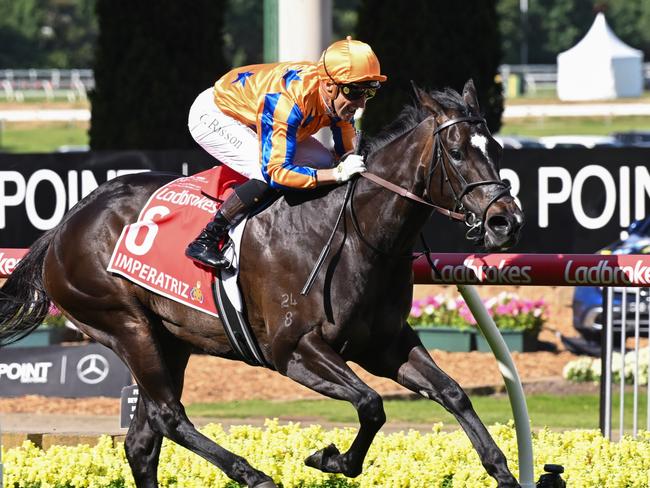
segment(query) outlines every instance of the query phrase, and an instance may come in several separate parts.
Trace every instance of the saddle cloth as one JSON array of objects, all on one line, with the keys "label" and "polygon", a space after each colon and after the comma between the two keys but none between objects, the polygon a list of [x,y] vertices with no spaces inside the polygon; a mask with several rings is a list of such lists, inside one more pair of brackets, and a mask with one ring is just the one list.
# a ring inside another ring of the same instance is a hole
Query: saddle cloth
[{"label": "saddle cloth", "polygon": [[[245,177],[225,166],[219,166],[191,176],[178,178],[155,191],[141,211],[136,222],[125,226],[118,240],[107,268],[109,272],[115,273],[151,291],[210,315],[219,316],[212,291],[212,285],[216,275],[208,269],[198,265],[184,255],[187,244],[197,236],[214,215],[219,206],[236,185],[246,181]],[[241,311],[241,299],[237,285],[236,260],[245,221],[230,231],[234,245],[230,250],[235,270],[228,273],[222,273],[224,290],[235,307]]]}]

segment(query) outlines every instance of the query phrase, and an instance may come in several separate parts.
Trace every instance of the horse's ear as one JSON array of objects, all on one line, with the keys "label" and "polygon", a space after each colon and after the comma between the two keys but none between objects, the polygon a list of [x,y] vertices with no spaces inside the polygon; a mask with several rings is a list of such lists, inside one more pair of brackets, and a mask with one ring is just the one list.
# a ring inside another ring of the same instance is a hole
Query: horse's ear
[{"label": "horse's ear", "polygon": [[465,102],[470,108],[473,113],[477,115],[480,113],[479,106],[475,86],[473,81],[474,80],[470,78],[464,86],[462,95]]},{"label": "horse's ear", "polygon": [[444,112],[441,105],[440,105],[425,91],[416,86],[416,85],[411,79],[411,85],[413,89],[417,103],[422,107],[426,108],[433,113],[437,115],[443,114]]}]

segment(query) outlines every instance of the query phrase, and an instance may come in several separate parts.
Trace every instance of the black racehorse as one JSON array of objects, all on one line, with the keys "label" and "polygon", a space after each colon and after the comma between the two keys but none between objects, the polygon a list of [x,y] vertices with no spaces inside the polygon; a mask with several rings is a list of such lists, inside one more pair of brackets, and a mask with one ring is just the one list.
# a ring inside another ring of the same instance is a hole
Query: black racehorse
[{"label": "black racehorse", "polygon": [[[351,448],[342,454],[333,444],[307,457],[306,464],[323,471],[354,477],[360,474],[368,448],[385,420],[381,396],[364,383],[346,363],[351,360],[375,375],[387,377],[448,409],[466,431],[485,468],[501,488],[520,486],[507,467],[506,459],[476,414],[465,392],[434,363],[407,321],[412,299],[412,249],[433,208],[393,192],[365,178],[359,178],[350,189],[341,187],[299,198],[282,198],[250,220],[244,233],[239,278],[247,317],[266,359],[279,373],[329,397],[348,401],[357,409],[360,428]],[[36,328],[47,312],[50,299],[82,332],[115,351],[129,367],[141,391],[138,405],[124,445],[137,487],[157,487],[157,468],[163,435],[201,456],[222,469],[230,478],[250,487],[276,487],[271,478],[198,432],[186,415],[180,401],[185,367],[194,347],[220,357],[237,359],[219,320],[160,296],[106,271],[107,264],[122,228],[135,220],[151,193],[175,177],[156,173],[143,173],[110,180],[69,210],[61,224],[39,238],[3,286],[0,307],[0,344],[7,344]],[[472,235],[489,249],[507,248],[516,241],[524,217],[497,173],[501,150],[481,118],[472,80],[465,85],[462,96],[450,89],[429,93],[414,87],[417,101],[367,147],[367,164],[369,171],[436,205],[463,215]],[[329,254],[308,296],[299,293],[344,204],[346,209]]]}]

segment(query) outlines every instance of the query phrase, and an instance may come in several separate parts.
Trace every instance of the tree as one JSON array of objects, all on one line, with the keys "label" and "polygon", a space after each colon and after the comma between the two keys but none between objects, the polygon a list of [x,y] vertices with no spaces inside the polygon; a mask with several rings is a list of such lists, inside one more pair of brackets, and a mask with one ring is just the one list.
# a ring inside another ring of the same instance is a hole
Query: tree
[{"label": "tree", "polygon": [[0,66],[10,68],[86,68],[92,65],[93,48],[96,35],[96,24],[94,14],[94,0],[0,0],[0,47]]},{"label": "tree", "polygon": [[612,28],[619,37],[625,42],[635,48],[640,49],[644,52],[644,58],[646,61],[650,60],[650,2],[647,0],[609,0],[606,4],[605,14]]},{"label": "tree", "polygon": [[259,0],[230,0],[225,15],[224,36],[225,54],[232,66],[239,66],[263,63],[263,10],[264,2]]},{"label": "tree", "polygon": [[29,68],[39,64],[43,58],[43,54],[39,51],[40,31],[43,20],[43,13],[40,0],[0,0],[0,47],[0,67],[13,68]]},{"label": "tree", "polygon": [[94,10],[95,0],[50,0],[44,11],[44,21],[41,30],[41,50],[46,54],[46,66],[52,68],[86,68],[93,65],[94,46],[97,35],[97,25]]},{"label": "tree", "polygon": [[508,64],[518,64],[522,63],[521,54],[521,47],[524,40],[524,28],[522,25],[522,18],[520,10],[520,0],[498,0],[497,5],[497,12],[499,20],[499,28],[502,40],[501,46],[502,50],[502,62]]},{"label": "tree", "polygon": [[356,39],[355,32],[358,20],[358,11],[360,0],[334,0],[332,7],[332,40],[335,41],[343,39],[349,35]]},{"label": "tree", "polygon": [[222,0],[194,0],[190,2],[180,2],[176,0],[157,0],[153,9],[150,0],[97,0],[97,13],[99,32],[94,70],[96,87],[90,94],[92,105],[90,144],[93,149],[179,149],[196,147],[187,130],[187,113],[196,96],[215,82],[227,69],[222,50],[223,45],[222,24],[226,2]]},{"label": "tree", "polygon": [[[636,48],[643,50],[646,59],[650,59],[650,3],[646,0],[530,0],[527,25],[528,35],[528,62],[532,64],[555,64],[557,55],[575,45],[586,33],[593,22],[597,11],[603,10],[613,30],[625,42]],[[523,38],[521,24],[519,0],[498,0],[499,27],[502,34],[503,62],[509,64],[521,64],[519,50]]]},{"label": "tree", "polygon": [[529,17],[531,24],[530,37],[533,41],[530,43],[532,52],[537,54],[529,59],[529,63],[542,63],[555,64],[557,60],[557,54],[571,47],[584,36],[594,19],[594,11],[592,2],[586,2],[582,0],[535,0],[531,5]]},{"label": "tree", "polygon": [[426,0],[414,0],[410,2],[395,2],[388,0],[362,0],[359,12],[358,38],[370,44],[379,58],[383,73],[387,74],[388,80],[376,98],[369,103],[363,121],[364,130],[373,133],[396,117],[399,111],[411,98],[410,79],[427,88],[440,89],[450,87],[460,91],[469,78],[473,78],[477,89],[480,104],[491,130],[495,132],[500,128],[503,108],[502,84],[495,80],[500,58],[500,39],[497,25],[496,0],[482,0],[447,2],[433,2]]}]

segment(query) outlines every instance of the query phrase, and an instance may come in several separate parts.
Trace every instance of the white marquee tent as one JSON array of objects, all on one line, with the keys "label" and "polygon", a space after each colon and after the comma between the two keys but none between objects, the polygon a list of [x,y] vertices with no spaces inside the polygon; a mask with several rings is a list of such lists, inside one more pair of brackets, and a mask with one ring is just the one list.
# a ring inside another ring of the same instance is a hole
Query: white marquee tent
[{"label": "white marquee tent", "polygon": [[596,17],[587,34],[574,46],[558,55],[557,90],[559,99],[567,101],[578,100],[600,100],[624,97],[639,97],[643,90],[643,53],[623,43],[610,28],[602,11]]}]

